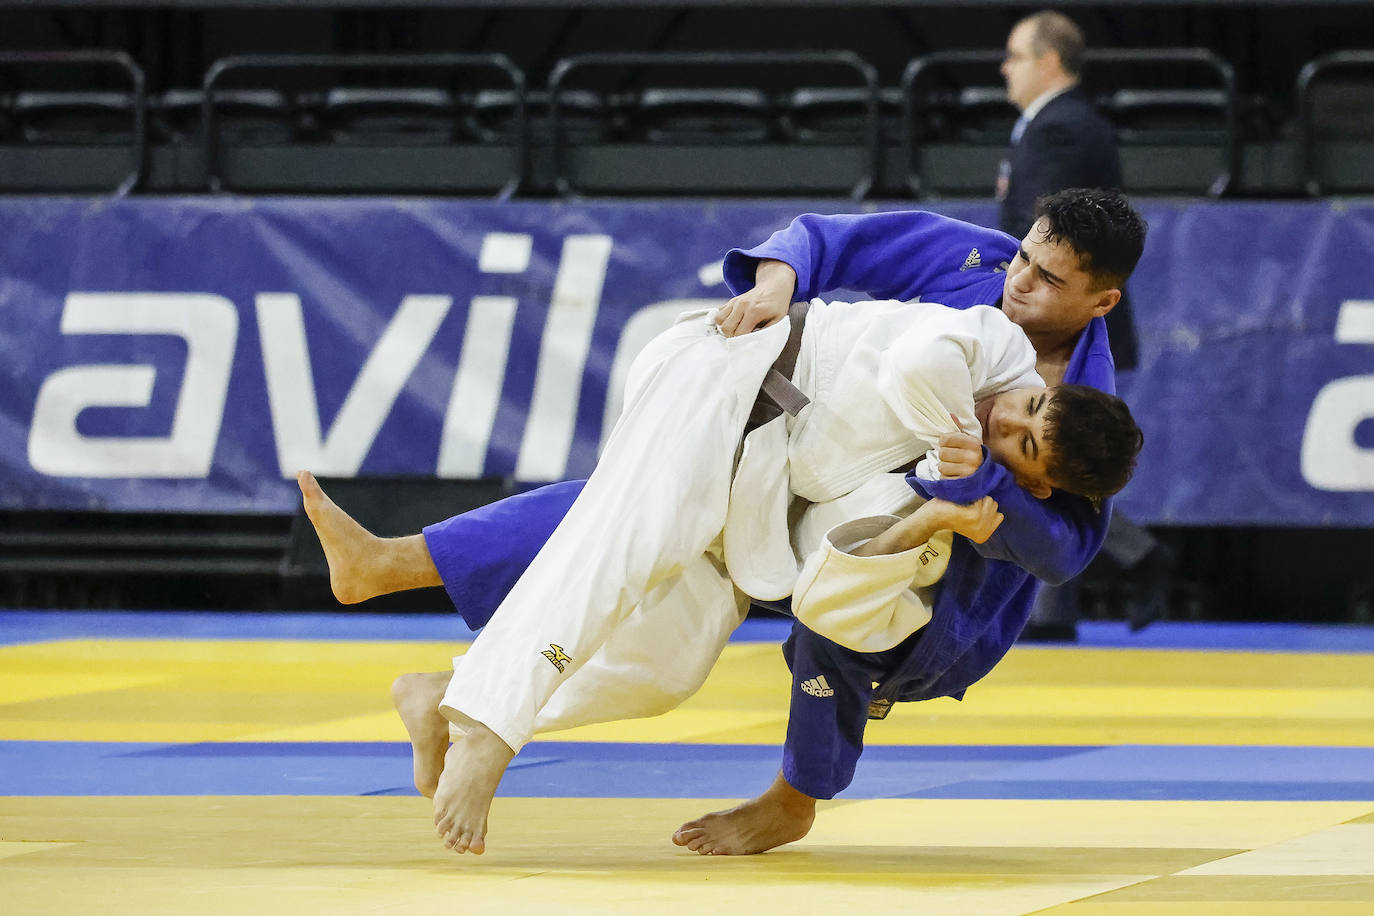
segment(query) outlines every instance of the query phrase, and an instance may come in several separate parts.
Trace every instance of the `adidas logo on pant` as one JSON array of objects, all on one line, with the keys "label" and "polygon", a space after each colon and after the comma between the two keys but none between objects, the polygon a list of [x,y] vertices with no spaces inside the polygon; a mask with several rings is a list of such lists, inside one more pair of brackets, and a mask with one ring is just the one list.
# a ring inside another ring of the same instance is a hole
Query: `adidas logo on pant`
[{"label": "adidas logo on pant", "polygon": [[808,694],[817,697],[833,697],[834,691],[827,682],[825,676],[820,676],[803,681],[801,685],[801,689]]}]

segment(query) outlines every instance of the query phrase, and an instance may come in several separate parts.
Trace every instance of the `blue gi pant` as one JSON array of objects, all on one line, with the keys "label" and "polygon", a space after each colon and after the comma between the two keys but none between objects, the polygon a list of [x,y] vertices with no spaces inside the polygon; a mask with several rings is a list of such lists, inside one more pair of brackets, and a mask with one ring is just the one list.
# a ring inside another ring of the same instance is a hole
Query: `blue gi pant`
[{"label": "blue gi pant", "polygon": [[850,784],[863,748],[864,732],[876,686],[895,673],[921,635],[920,630],[896,646],[877,653],[862,653],[840,646],[796,622],[782,649],[792,674],[793,684],[782,770],[783,776],[792,787],[813,798],[830,799]]}]

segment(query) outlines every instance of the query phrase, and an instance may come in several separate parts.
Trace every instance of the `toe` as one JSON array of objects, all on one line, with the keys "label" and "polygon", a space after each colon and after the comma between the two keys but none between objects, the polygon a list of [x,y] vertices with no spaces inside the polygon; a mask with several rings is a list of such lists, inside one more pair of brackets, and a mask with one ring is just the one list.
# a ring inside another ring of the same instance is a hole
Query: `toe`
[{"label": "toe", "polygon": [[693,839],[699,836],[701,832],[699,828],[693,828],[685,826],[676,831],[672,836],[673,843],[679,846],[686,846]]}]

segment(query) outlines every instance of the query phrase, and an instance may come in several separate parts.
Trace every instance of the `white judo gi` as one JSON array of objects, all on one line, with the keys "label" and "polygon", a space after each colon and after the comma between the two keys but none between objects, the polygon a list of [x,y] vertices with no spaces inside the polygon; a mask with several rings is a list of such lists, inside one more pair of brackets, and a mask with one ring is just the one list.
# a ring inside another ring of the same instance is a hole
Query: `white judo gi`
[{"label": "white judo gi", "polygon": [[[518,752],[535,732],[666,712],[699,689],[752,597],[769,600],[792,594],[801,618],[823,635],[868,646],[913,631],[930,618],[918,589],[939,578],[949,547],[876,558],[852,558],[846,549],[920,504],[919,497],[891,471],[924,455],[944,431],[978,430],[974,401],[1012,388],[1040,386],[1033,349],[1021,330],[994,308],[950,309],[931,303],[816,303],[808,314],[793,381],[812,402],[795,417],[781,416],[741,437],[763,379],[787,340],[789,320],[741,337],[724,338],[705,311],[686,313],[637,357],[628,381],[624,409],[589,480],[572,507],[465,655],[460,656],[440,709],[460,733],[476,720]],[[798,516],[794,497],[814,505]]]}]

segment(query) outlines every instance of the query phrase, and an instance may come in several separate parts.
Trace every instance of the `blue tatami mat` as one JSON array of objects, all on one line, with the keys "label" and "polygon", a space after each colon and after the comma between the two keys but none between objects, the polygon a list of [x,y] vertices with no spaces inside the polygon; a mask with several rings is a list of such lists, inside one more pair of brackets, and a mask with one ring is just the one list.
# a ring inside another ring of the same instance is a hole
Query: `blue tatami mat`
[{"label": "blue tatami mat", "polygon": [[[71,639],[225,639],[467,641],[476,635],[457,614],[430,613],[167,611],[40,611],[0,611],[0,645]],[[746,620],[731,637],[736,641],[782,641],[790,630],[791,619],[772,617]]]},{"label": "blue tatami mat", "polygon": [[[1142,745],[1107,747],[968,746],[875,746],[867,749],[847,798],[1045,798],[1191,800],[1374,800],[1374,748],[1167,746]],[[0,743],[0,795],[349,795],[412,794],[409,745],[398,743],[248,743],[158,744],[12,741]],[[780,750],[772,746],[747,745],[538,742],[527,746],[506,775],[499,794],[517,797],[624,797],[723,798],[746,797],[764,789],[778,770]]]},{"label": "blue tatami mat", "polygon": [[[20,611],[0,611],[0,645],[80,638],[142,639],[157,638],[212,639],[428,640],[465,642],[476,635],[456,614],[431,613],[166,611]],[[1374,653],[1374,626],[1248,623],[1159,622],[1139,632],[1131,632],[1125,622],[1091,621],[1079,623],[1079,646],[1094,648],[1166,649],[1202,649],[1256,651]],[[782,641],[791,627],[791,618],[768,616],[747,619],[731,638],[736,642]]]}]

